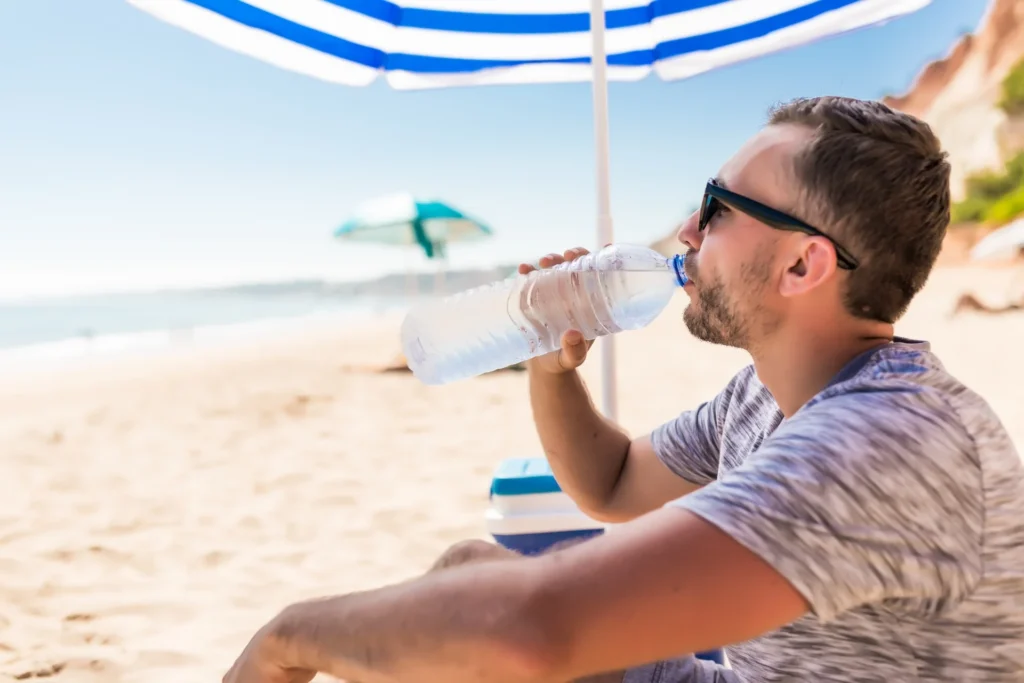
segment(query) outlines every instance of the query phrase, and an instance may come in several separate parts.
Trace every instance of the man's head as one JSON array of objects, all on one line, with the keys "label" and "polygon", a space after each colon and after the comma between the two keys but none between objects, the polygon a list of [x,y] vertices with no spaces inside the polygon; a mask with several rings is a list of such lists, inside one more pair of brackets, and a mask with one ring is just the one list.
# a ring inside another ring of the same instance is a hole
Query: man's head
[{"label": "man's head", "polygon": [[714,342],[751,349],[781,326],[795,321],[802,325],[869,322],[891,324],[901,316],[925,282],[938,256],[949,219],[949,165],[936,137],[925,123],[876,102],[834,97],[796,100],[772,110],[768,125],[723,166],[701,208],[684,225],[678,238],[692,249],[686,267],[692,277],[691,302],[684,316],[693,335]]}]

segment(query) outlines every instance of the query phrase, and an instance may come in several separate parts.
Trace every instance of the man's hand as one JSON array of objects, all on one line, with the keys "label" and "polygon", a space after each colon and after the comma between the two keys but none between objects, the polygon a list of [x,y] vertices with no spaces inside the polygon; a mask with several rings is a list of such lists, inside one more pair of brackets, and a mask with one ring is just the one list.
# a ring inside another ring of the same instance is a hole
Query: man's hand
[{"label": "man's hand", "polygon": [[278,635],[280,616],[266,625],[255,634],[231,668],[222,679],[223,683],[308,683],[317,675],[315,671],[293,668],[287,664],[285,654],[288,650],[288,644]]},{"label": "man's hand", "polygon": [[[575,370],[583,363],[594,340],[585,340],[581,332],[576,330],[567,330],[562,337],[560,350],[531,359],[526,363],[531,370],[538,370],[552,374],[559,374]],[[553,253],[546,255],[539,260],[540,269],[547,269],[562,263],[572,261],[589,253],[585,248],[580,247],[564,251],[561,255]],[[520,274],[525,275],[537,269],[531,264],[521,264],[518,270]]]}]

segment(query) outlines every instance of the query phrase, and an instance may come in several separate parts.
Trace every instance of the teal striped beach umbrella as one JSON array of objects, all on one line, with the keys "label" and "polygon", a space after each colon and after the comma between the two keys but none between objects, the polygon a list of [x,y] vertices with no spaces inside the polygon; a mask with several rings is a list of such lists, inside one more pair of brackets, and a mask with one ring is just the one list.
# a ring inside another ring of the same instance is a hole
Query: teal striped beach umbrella
[{"label": "teal striped beach umbrella", "polygon": [[493,232],[490,227],[449,204],[438,200],[419,199],[409,194],[404,193],[376,198],[362,204],[334,233],[335,237],[342,240],[400,246],[419,246],[428,259],[441,259],[445,257],[448,245],[452,243],[477,241],[492,236]]}]

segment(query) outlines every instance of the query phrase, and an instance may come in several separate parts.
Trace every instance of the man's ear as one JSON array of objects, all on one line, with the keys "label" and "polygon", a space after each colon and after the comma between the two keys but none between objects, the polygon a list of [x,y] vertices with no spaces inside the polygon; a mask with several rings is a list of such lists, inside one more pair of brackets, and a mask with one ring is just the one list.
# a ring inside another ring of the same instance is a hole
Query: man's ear
[{"label": "man's ear", "polygon": [[837,266],[835,248],[824,238],[810,236],[801,239],[797,248],[793,253],[784,271],[779,290],[781,295],[790,297],[806,293],[820,285],[834,275]]}]

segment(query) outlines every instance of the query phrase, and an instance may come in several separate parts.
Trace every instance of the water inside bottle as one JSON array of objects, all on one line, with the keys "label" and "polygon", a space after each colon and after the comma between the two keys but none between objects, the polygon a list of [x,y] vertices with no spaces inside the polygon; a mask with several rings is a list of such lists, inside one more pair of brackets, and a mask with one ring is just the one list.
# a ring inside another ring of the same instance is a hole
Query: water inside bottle
[{"label": "water inside bottle", "polygon": [[569,329],[576,329],[589,339],[645,326],[659,315],[678,287],[673,272],[667,268],[652,270],[547,270],[511,283],[503,282],[451,297],[444,303],[419,308],[403,325],[403,343],[411,366],[422,381],[431,384],[482,374],[558,349],[562,334]]},{"label": "water inside bottle", "polygon": [[585,270],[577,271],[548,272],[528,283],[523,289],[519,308],[526,320],[527,331],[534,330],[541,350],[553,350],[559,347],[562,334],[569,329],[579,330],[585,338],[590,339],[631,329],[638,329],[649,323],[661,312],[674,290],[674,284],[664,270]]}]

